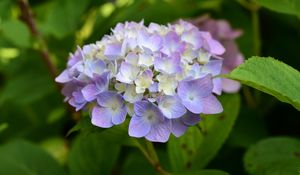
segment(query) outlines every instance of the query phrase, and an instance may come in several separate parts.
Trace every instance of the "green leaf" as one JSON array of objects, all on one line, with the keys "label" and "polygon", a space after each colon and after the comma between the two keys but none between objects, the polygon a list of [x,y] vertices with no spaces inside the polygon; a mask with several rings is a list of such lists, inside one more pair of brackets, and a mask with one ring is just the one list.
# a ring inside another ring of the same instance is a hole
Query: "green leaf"
[{"label": "green leaf", "polygon": [[23,141],[14,141],[0,147],[0,174],[11,175],[36,175],[40,174],[47,175],[63,175],[65,174],[63,170],[54,159],[39,147],[27,142]]},{"label": "green leaf", "polygon": [[55,90],[54,85],[55,84],[52,84],[49,76],[43,74],[31,73],[24,73],[15,78],[10,80],[5,86],[3,90],[1,91],[0,96],[0,106],[8,100],[13,100],[13,101],[18,103],[19,104],[29,104],[44,97],[49,94]]},{"label": "green leaf", "polygon": [[257,3],[262,6],[274,11],[287,14],[300,16],[300,1],[298,0],[256,0]]},{"label": "green leaf", "polygon": [[40,143],[40,146],[46,151],[57,161],[61,164],[64,165],[66,162],[68,154],[69,149],[67,146],[66,140],[60,137],[51,137],[53,138],[48,138],[44,140]]},{"label": "green leaf", "polygon": [[79,122],[68,131],[67,136],[77,131],[81,131],[82,133],[86,135],[92,133],[97,133],[101,135],[104,140],[114,143],[116,143],[128,146],[136,146],[136,142],[134,138],[130,137],[128,134],[128,130],[129,120],[125,120],[124,124],[114,126],[114,127],[107,129],[100,128],[95,126],[91,124],[91,121],[89,116],[84,116]]},{"label": "green leaf", "polygon": [[23,23],[19,21],[15,20],[11,20],[9,21],[4,21],[1,26],[1,32],[4,37],[11,42],[17,46],[22,47],[29,47],[30,45],[30,33],[26,25]]},{"label": "green leaf", "polygon": [[128,154],[126,158],[122,167],[121,175],[132,175],[136,174],[149,175],[153,175],[157,174],[154,168],[148,162],[146,158],[141,154],[139,150],[134,150]]},{"label": "green leaf", "polygon": [[224,110],[223,114],[214,115],[210,115],[202,116],[202,120],[200,123],[201,130],[196,127],[191,127],[184,135],[179,138],[171,137],[168,143],[168,150],[169,156],[173,170],[177,172],[179,171],[183,171],[187,169],[200,169],[206,166],[209,162],[216,154],[221,147],[224,142],[227,138],[239,113],[240,99],[239,94],[225,94],[220,97],[220,100],[223,106]]},{"label": "green leaf", "polygon": [[82,0],[62,0],[64,1],[59,0],[49,5],[48,11],[45,22],[41,24],[42,30],[49,33],[54,35],[55,37],[60,39],[73,32],[77,29],[80,23],[80,19],[82,15],[88,6],[90,2],[90,0],[80,1]]},{"label": "green leaf", "polygon": [[173,175],[229,175],[228,173],[223,171],[217,170],[200,170],[198,171],[184,172],[180,173],[176,173]]},{"label": "green leaf", "polygon": [[[13,1],[7,0],[1,0],[0,3],[0,20],[1,20],[6,19],[10,16],[11,7],[13,3]],[[0,25],[1,25],[1,21],[0,21]],[[1,26],[0,28],[1,31]]]},{"label": "green leaf", "polygon": [[228,75],[225,76],[232,79],[237,80],[246,85],[250,86],[266,93],[274,96],[279,99],[279,100],[293,105],[296,109],[300,110],[300,91],[299,93],[300,85],[300,73],[295,69],[279,61],[269,57],[268,58],[260,57],[253,57],[248,59],[245,63],[239,66],[235,69]]},{"label": "green leaf", "polygon": [[269,138],[261,141],[251,147],[246,153],[244,159],[245,166],[247,171],[252,175],[279,175],[281,174],[296,175],[297,169],[299,165],[300,161],[300,140],[292,138],[282,137],[275,137],[273,138]]},{"label": "green leaf", "polygon": [[82,135],[75,140],[70,152],[68,160],[68,164],[70,171],[70,175],[94,175],[96,174],[107,175],[111,174],[112,169],[116,163],[120,150],[120,145],[111,143],[102,138],[101,134],[97,133],[93,133],[86,135]]}]

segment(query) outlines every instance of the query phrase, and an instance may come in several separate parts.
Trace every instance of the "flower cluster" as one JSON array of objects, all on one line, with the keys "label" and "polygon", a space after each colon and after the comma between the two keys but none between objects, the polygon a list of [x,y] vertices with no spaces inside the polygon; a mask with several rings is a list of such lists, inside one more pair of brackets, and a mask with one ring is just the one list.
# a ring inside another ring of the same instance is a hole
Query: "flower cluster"
[{"label": "flower cluster", "polygon": [[148,141],[161,142],[166,142],[171,133],[178,137],[182,135],[188,127],[197,124],[200,120],[200,114],[213,114],[222,112],[223,108],[214,94],[221,95],[222,87],[222,80],[216,76],[221,73],[222,65],[222,58],[218,56],[225,52],[224,47],[207,32],[200,31],[196,26],[181,20],[178,24],[164,26],[152,23],[147,28],[142,22],[138,23],[132,22],[120,23],[113,29],[111,34],[105,36],[99,41],[94,44],[85,45],[82,49],[78,48],[75,53],[71,55],[65,70],[56,78],[57,82],[65,84],[62,91],[67,102],[78,110],[89,106],[91,110],[91,118],[92,124],[103,128],[107,128],[123,123],[127,115],[131,115],[128,132],[131,137],[145,137]]},{"label": "flower cluster", "polygon": [[[232,29],[229,23],[225,20],[215,20],[205,15],[189,21],[196,26],[201,30],[205,31],[209,31],[211,33],[212,37],[216,39],[225,47],[226,51],[221,57],[224,59],[223,62],[222,73],[225,74],[230,72],[239,65],[243,63],[244,62],[244,58],[242,54],[241,54],[237,45],[235,41],[235,39],[241,36],[242,35],[242,31],[240,30]],[[236,93],[234,92],[240,91],[239,90],[241,86],[239,82],[232,80],[224,78],[222,80],[222,91],[229,93]]]}]

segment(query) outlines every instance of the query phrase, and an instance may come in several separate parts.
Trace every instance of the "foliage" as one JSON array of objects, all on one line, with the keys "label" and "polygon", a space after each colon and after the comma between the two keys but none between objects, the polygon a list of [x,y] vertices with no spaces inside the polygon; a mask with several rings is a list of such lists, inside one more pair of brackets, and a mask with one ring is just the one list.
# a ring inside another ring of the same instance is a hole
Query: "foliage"
[{"label": "foliage", "polygon": [[240,81],[242,83],[260,90],[274,96],[280,100],[292,104],[296,109],[300,110],[300,95],[297,90],[300,89],[300,72],[287,65],[271,58],[252,57],[229,74],[227,77]]},{"label": "foliage", "polygon": [[[0,168],[0,174],[10,175],[45,174],[70,175],[83,174],[150,174],[215,175],[244,174],[254,175],[299,174],[300,166],[300,132],[299,127],[300,91],[300,61],[298,57],[300,34],[300,1],[296,0],[171,0],[116,0],[112,1],[76,0],[20,0],[16,1],[0,0]],[[68,55],[79,46],[100,40],[118,22],[143,20],[146,25],[152,22],[163,24],[172,23],[180,18],[187,19],[194,18],[208,13],[212,18],[228,20],[234,28],[241,29],[243,35],[236,41],[247,61],[231,72],[223,76],[239,81],[244,85],[239,93],[231,94],[223,93],[220,97],[224,110],[222,114],[201,116],[202,120],[199,125],[189,128],[186,134],[179,138],[173,137],[165,144],[154,143],[154,147],[143,139],[134,139],[127,135],[128,121],[121,125],[108,129],[97,128],[91,124],[89,114],[76,112],[65,103],[59,87],[55,84],[53,76],[65,68]],[[28,23],[22,4],[28,2],[35,25]]]}]

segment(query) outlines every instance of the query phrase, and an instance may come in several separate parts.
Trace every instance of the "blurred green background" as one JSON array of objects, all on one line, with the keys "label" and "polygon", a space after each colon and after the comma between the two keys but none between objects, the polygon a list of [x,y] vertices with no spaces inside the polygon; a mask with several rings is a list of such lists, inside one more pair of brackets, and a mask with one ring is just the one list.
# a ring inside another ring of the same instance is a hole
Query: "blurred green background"
[{"label": "blurred green background", "polygon": [[[22,19],[19,1],[10,0],[0,0],[0,7],[0,145],[0,156],[5,158],[0,158],[0,174],[4,172],[3,167],[8,166],[4,154],[15,146],[15,150],[24,149],[26,155],[26,147],[35,146],[47,151],[63,168],[67,174],[153,174],[156,173],[139,151],[127,145],[120,147],[121,143],[111,142],[103,137],[95,136],[87,139],[93,139],[100,143],[91,143],[85,140],[78,142],[85,137],[76,133],[67,136],[68,131],[74,126],[79,119],[80,115],[75,113],[63,102],[63,98],[50,73],[40,53],[44,49],[48,47],[50,58],[58,72],[64,69],[69,53],[74,51],[79,44],[79,46],[99,40],[104,35],[109,33],[111,28],[118,22],[144,20],[145,24],[152,22],[164,24],[176,21],[180,18],[185,19],[195,18],[204,14],[209,14],[212,18],[228,20],[234,28],[241,29],[244,33],[237,41],[242,52],[246,59],[254,55],[271,56],[284,62],[299,70],[300,66],[299,50],[300,46],[300,27],[299,16],[274,12],[263,7],[252,11],[247,4],[251,1],[229,0],[113,0],[108,1],[100,0],[29,0],[40,36],[34,36]],[[300,113],[290,105],[280,102],[273,97],[256,91],[250,88],[243,88],[241,92],[241,109],[232,131],[228,138],[217,155],[205,168],[212,169],[219,169],[234,175],[240,175],[247,174],[243,164],[243,158],[246,150],[252,145],[265,138],[277,136],[288,136],[300,139]],[[163,165],[167,169],[171,169],[165,145],[157,144],[159,156]],[[54,163],[47,157],[42,161],[49,162],[43,171],[48,171]],[[259,53],[254,49],[256,40],[261,43]],[[88,162],[86,167],[80,163],[71,160],[77,159]],[[22,141],[13,141],[18,139],[26,140],[35,145],[28,145]],[[54,170],[40,174],[55,174]],[[19,157],[14,159],[19,161],[18,166],[23,160]],[[97,160],[90,161],[90,157],[98,157]],[[36,153],[27,153],[28,158]],[[103,151],[99,153],[92,152],[99,149]],[[6,156],[19,155],[15,152]],[[30,162],[34,165],[39,165],[39,162]],[[5,174],[12,174],[15,172],[9,171]],[[56,174],[65,174],[62,172],[56,172]],[[7,143],[12,144],[9,149]],[[251,96],[249,101],[247,94]],[[286,175],[291,174],[280,173]]]}]

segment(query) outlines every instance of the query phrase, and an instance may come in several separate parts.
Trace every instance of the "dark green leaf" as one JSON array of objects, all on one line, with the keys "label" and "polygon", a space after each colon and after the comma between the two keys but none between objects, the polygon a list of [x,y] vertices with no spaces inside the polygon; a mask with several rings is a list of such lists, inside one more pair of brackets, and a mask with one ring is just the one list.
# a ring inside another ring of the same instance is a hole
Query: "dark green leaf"
[{"label": "dark green leaf", "polygon": [[198,170],[200,171],[185,172],[180,173],[176,173],[173,175],[229,175],[229,174],[223,171],[217,170]]},{"label": "dark green leaf", "polygon": [[126,158],[123,166],[122,169],[121,175],[132,175],[136,174],[149,175],[155,175],[156,173],[154,169],[148,162],[143,155],[139,152],[136,152],[139,150],[133,152],[129,152],[128,156]]},{"label": "dark green leaf", "polygon": [[298,0],[256,0],[256,2],[264,7],[265,7],[271,10],[282,13],[294,15],[300,16],[300,1]]},{"label": "dark green leaf", "polygon": [[291,67],[279,61],[269,57],[268,58],[260,57],[252,57],[246,61],[246,62],[235,69],[228,75],[226,77],[236,80],[240,81],[242,83],[274,96],[281,101],[288,103],[292,105],[297,109],[300,110],[300,95],[299,91],[300,87],[300,72]]},{"label": "dark green leaf", "polygon": [[14,141],[0,147],[0,174],[7,175],[37,175],[41,174],[46,175],[63,175],[65,174],[63,170],[54,159],[40,148],[30,143],[23,141]]},{"label": "dark green leaf", "polygon": [[111,172],[117,160],[120,150],[120,145],[114,144],[111,143],[102,138],[101,134],[97,133],[93,133],[86,135],[81,135],[74,143],[71,149],[70,154],[68,160],[68,164],[70,171],[70,175],[97,175],[95,174],[107,175],[111,174]]},{"label": "dark green leaf", "polygon": [[220,97],[224,110],[223,114],[202,116],[202,120],[200,123],[201,131],[196,127],[189,128],[189,130],[182,137],[178,138],[172,137],[168,143],[168,150],[171,163],[172,167],[174,171],[182,171],[186,169],[200,169],[204,167],[216,154],[228,136],[233,126],[234,122],[238,115],[240,103],[240,98],[238,94],[229,95],[225,94]]},{"label": "dark green leaf", "polygon": [[299,165],[300,161],[300,140],[291,138],[283,137],[275,137],[273,138],[266,139],[259,142],[250,148],[246,153],[244,159],[246,170],[252,175],[284,175],[297,175],[297,169]]},{"label": "dark green leaf", "polygon": [[11,100],[20,104],[28,104],[33,102],[44,97],[54,91],[54,86],[51,82],[50,78],[46,75],[33,73],[25,73],[9,81],[1,92],[0,95],[0,105],[1,105],[8,100]]},{"label": "dark green leaf", "polygon": [[97,133],[102,136],[102,140],[103,139],[110,142],[121,144],[129,146],[134,146],[137,144],[136,143],[135,139],[129,136],[128,133],[128,126],[129,122],[127,119],[123,124],[114,126],[112,128],[106,129],[100,128],[92,125],[91,122],[90,118],[89,116],[85,116],[73,127],[70,129],[67,135],[69,135],[73,133],[73,132],[80,131],[84,134]]}]

